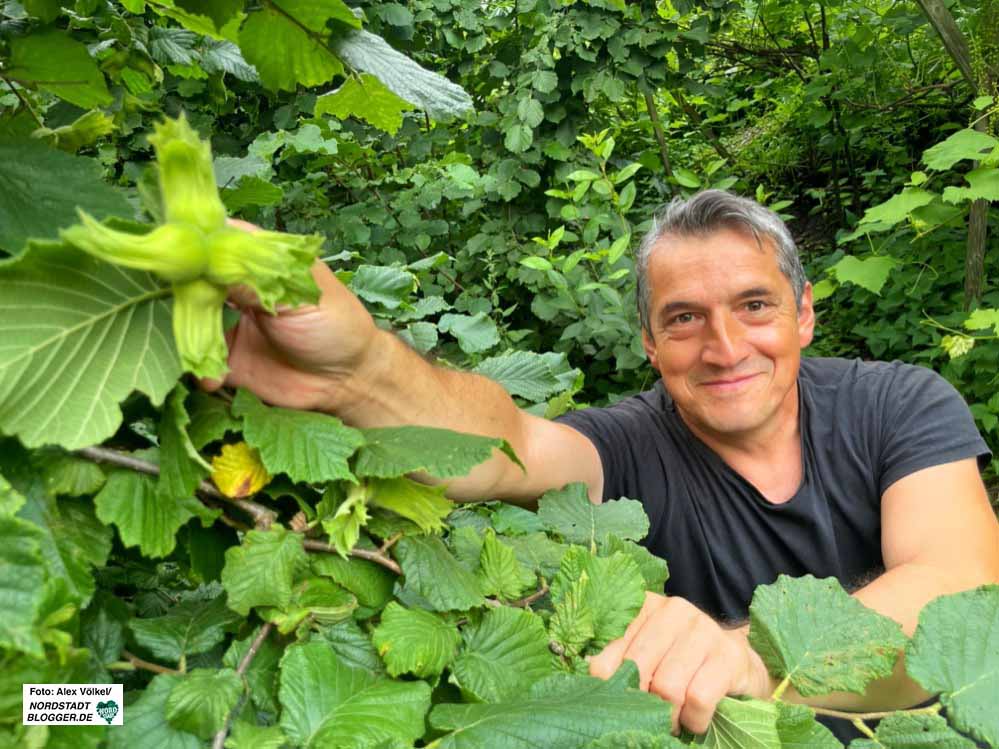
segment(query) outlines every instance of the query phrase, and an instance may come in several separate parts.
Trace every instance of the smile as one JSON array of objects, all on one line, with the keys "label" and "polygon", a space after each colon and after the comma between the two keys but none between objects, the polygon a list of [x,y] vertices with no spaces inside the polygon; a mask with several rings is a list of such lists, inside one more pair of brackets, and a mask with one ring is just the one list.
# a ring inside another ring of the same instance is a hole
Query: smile
[{"label": "smile", "polygon": [[741,377],[728,379],[713,380],[701,383],[701,386],[707,388],[710,392],[723,393],[737,391],[743,387],[758,375],[752,374]]}]

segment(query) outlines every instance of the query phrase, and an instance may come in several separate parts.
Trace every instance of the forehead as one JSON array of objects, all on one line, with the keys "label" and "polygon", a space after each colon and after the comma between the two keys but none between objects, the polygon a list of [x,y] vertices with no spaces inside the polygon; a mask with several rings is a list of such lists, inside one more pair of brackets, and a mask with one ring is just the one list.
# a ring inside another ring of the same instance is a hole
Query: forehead
[{"label": "forehead", "polygon": [[747,286],[772,285],[781,286],[782,280],[790,289],[790,284],[779,269],[776,249],[770,240],[758,241],[750,232],[731,229],[724,229],[704,235],[684,236],[668,235],[659,240],[650,253],[648,269],[652,297],[709,291],[738,290]]}]

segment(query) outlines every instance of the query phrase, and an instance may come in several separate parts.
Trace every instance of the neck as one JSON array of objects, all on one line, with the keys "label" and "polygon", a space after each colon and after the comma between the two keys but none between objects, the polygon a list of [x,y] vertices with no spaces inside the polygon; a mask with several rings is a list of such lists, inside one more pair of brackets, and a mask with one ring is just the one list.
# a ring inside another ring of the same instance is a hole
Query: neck
[{"label": "neck", "polygon": [[726,463],[754,485],[770,502],[781,503],[792,497],[798,489],[802,476],[799,419],[798,387],[796,382],[788,393],[775,418],[765,425],[750,431],[734,433],[718,433],[695,424],[678,408],[679,414],[691,431]]}]

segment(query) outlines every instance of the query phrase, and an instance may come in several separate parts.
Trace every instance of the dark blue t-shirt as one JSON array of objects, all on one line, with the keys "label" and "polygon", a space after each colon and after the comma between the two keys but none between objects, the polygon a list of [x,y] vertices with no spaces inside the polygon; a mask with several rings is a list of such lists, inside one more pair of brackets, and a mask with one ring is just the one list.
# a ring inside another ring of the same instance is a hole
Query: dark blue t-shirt
[{"label": "dark blue t-shirt", "polygon": [[849,590],[860,587],[883,570],[880,508],[882,493],[897,480],[920,469],[974,456],[984,464],[990,454],[963,399],[947,381],[931,370],[907,364],[824,358],[804,358],[798,376],[803,470],[802,485],[789,501],[775,506],[686,427],[660,380],[654,388],[606,408],[587,408],[559,418],[589,438],[596,447],[603,465],[604,500],[625,497],[640,499],[650,519],[650,532],[644,543],[651,552],[668,560],[671,573],[664,592],[684,597],[718,620],[733,622],[745,620],[755,586],[772,583],[779,574],[835,577]]}]

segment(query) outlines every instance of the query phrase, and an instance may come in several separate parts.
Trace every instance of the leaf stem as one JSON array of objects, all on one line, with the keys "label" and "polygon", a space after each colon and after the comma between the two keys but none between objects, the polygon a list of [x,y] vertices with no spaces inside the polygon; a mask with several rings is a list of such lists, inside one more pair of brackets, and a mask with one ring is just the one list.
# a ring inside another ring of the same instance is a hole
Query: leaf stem
[{"label": "leaf stem", "polygon": [[[251,644],[247,652],[241,659],[236,670],[237,675],[243,678],[251,663],[273,628],[273,623],[265,622]],[[216,734],[213,740],[212,749],[224,749],[225,742],[231,725],[232,716],[238,712],[242,704],[237,704],[227,715],[222,728]],[[241,696],[240,703],[245,699],[245,694]]]},{"label": "leaf stem", "polygon": [[[159,674],[171,674],[178,675],[182,673],[181,671],[150,662],[139,658],[127,650],[122,650],[121,655],[134,669],[138,669],[150,671]],[[115,670],[116,663],[111,663],[108,667]],[[131,669],[121,669],[124,670],[133,670]]]}]

